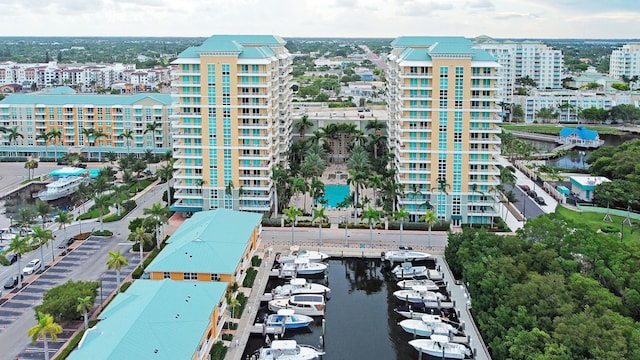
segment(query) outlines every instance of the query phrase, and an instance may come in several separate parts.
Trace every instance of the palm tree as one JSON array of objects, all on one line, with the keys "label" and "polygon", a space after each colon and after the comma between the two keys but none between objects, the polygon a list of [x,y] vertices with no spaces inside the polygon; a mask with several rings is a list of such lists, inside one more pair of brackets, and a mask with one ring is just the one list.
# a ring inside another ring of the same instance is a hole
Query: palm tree
[{"label": "palm tree", "polygon": [[228,301],[228,305],[231,309],[232,314],[231,317],[233,318],[235,317],[235,313],[234,312],[236,307],[240,306],[240,301],[238,300],[234,297],[230,295],[229,294]]},{"label": "palm tree", "polygon": [[348,170],[349,177],[347,181],[349,185],[353,184],[355,190],[354,197],[354,209],[355,207],[354,216],[354,224],[357,223],[357,212],[359,200],[359,189],[365,185],[368,179],[367,173],[353,169]]},{"label": "palm tree", "polygon": [[387,128],[387,126],[385,122],[377,120],[373,120],[368,122],[366,126],[366,130],[374,130],[375,134],[380,135],[382,130]]},{"label": "palm tree", "polygon": [[[296,205],[299,205],[298,200],[299,195],[301,194],[304,196],[308,190],[308,186],[305,178],[301,177],[297,177],[290,179],[291,183],[290,188],[292,192],[296,194]],[[306,196],[305,198],[305,203],[304,201],[303,209],[306,209]]]},{"label": "palm tree", "polygon": [[166,183],[167,187],[167,204],[171,204],[172,200],[171,193],[171,187],[170,182],[173,177],[173,173],[177,170],[173,166],[174,163],[172,159],[167,164],[160,167],[156,172],[158,176],[162,181]]},{"label": "palm tree", "polygon": [[136,228],[133,232],[130,233],[128,239],[133,242],[139,244],[140,265],[144,264],[143,263],[143,252],[144,244],[152,240],[151,234],[147,233],[145,227],[141,226]]},{"label": "palm tree", "polygon": [[436,224],[440,221],[435,212],[436,211],[430,210],[426,210],[425,214],[420,218],[420,221],[425,221],[428,225],[428,247],[431,248],[431,234],[432,224]]},{"label": "palm tree", "polygon": [[66,225],[71,223],[73,220],[73,214],[67,211],[58,211],[55,218],[54,219],[55,222],[59,224],[59,230],[60,228],[64,229],[65,237],[66,238],[67,238]]},{"label": "palm tree", "polygon": [[373,203],[374,207],[377,206],[377,194],[379,189],[381,189],[384,184],[384,180],[382,176],[383,175],[374,175],[369,178],[368,185],[372,188],[373,192]]},{"label": "palm tree", "polygon": [[291,245],[293,246],[294,242],[294,238],[295,224],[297,217],[303,214],[303,212],[292,205],[291,206],[283,211],[286,216],[286,220],[287,222],[291,222]]},{"label": "palm tree", "polygon": [[96,130],[98,131],[94,131],[93,134],[94,141],[98,143],[98,150],[99,162],[101,162],[101,155],[102,151],[101,150],[101,146],[100,139],[102,138],[106,138],[107,136],[107,134],[106,134],[100,130]]},{"label": "palm tree", "polygon": [[403,239],[403,226],[404,220],[406,220],[410,215],[403,206],[394,213],[394,219],[400,222],[400,242],[401,246],[404,246]]},{"label": "palm tree", "polygon": [[323,243],[322,238],[322,225],[324,221],[329,219],[325,214],[325,208],[321,207],[317,208],[313,208],[313,216],[312,221],[320,220],[318,221],[319,233],[319,240],[321,247]]},{"label": "palm tree", "polygon": [[442,177],[439,177],[438,180],[437,192],[436,203],[436,216],[439,210],[439,202],[440,194],[443,193],[445,194],[445,205],[444,203],[445,211],[445,217],[446,219],[447,209],[447,200],[448,194],[447,189],[451,186],[447,183],[446,178]]},{"label": "palm tree", "polygon": [[[36,143],[39,141],[43,141],[46,148],[48,142],[50,139],[49,134],[42,131],[34,138],[36,139]],[[45,153],[46,155],[46,152]]]},{"label": "palm tree", "polygon": [[119,136],[125,139],[127,148],[127,154],[130,154],[130,143],[133,139],[133,133],[131,130],[127,129],[128,130],[124,130]]},{"label": "palm tree", "polygon": [[368,209],[363,212],[363,219],[366,219],[369,225],[371,246],[373,247],[373,224],[378,222],[379,220],[380,222],[380,211],[373,209],[375,208],[369,207]]},{"label": "palm tree", "polygon": [[30,228],[31,226],[34,222],[34,215],[33,211],[29,208],[24,207],[19,209],[18,218],[18,223],[21,228],[21,232],[23,228],[24,229]]},{"label": "palm tree", "polygon": [[84,140],[84,144],[93,146],[92,141],[93,143],[93,137],[95,130],[92,128],[82,128],[81,132],[82,132]]},{"label": "palm tree", "polygon": [[305,135],[306,129],[312,127],[313,123],[309,120],[307,115],[303,115],[298,123],[294,124],[299,133],[300,137],[299,141],[304,141],[305,139]]},{"label": "palm tree", "polygon": [[121,255],[120,250],[108,253],[109,258],[106,263],[108,271],[113,269],[116,270],[116,274],[117,282],[118,289],[120,289],[120,282],[121,284],[120,275],[120,270],[124,267],[128,265],[128,260],[125,256]]},{"label": "palm tree", "polygon": [[57,162],[58,144],[63,135],[62,132],[56,129],[51,129],[46,135],[49,141],[53,140],[54,146],[54,161],[56,161]]},{"label": "palm tree", "polygon": [[36,202],[35,211],[35,213],[41,217],[43,228],[48,216],[51,214],[52,210],[51,206],[45,201],[40,200]]},{"label": "palm tree", "polygon": [[26,161],[24,165],[24,168],[28,170],[28,180],[30,181],[34,176],[35,169],[38,168],[39,164],[37,160],[28,160],[30,161]]},{"label": "palm tree", "polygon": [[287,176],[287,172],[282,165],[277,165],[273,170],[271,177],[274,184],[275,212],[275,217],[277,217],[279,210],[280,202],[279,196],[283,196],[285,191],[288,177]]},{"label": "palm tree", "polygon": [[103,217],[106,210],[108,213],[109,206],[113,204],[112,203],[111,200],[109,196],[104,194],[101,194],[94,196],[93,201],[94,199],[94,207],[98,209],[99,211],[100,231],[103,231]]},{"label": "palm tree", "polygon": [[[48,245],[50,240],[54,239],[54,236],[51,230],[46,230],[39,226],[33,226],[33,233],[30,235],[31,237],[32,244],[37,245],[40,247],[41,258],[44,263],[44,244]],[[53,248],[53,245],[51,248],[52,257],[52,261],[56,260],[55,259]]]},{"label": "palm tree", "polygon": [[40,339],[42,339],[44,344],[44,350],[45,360],[49,360],[50,358],[48,346],[48,338],[50,337],[52,341],[56,342],[58,334],[62,333],[62,328],[59,324],[55,323],[53,317],[48,314],[43,314],[42,312],[38,312],[38,323],[32,327],[28,330],[27,335],[32,338],[32,343],[36,343]]},{"label": "palm tree", "polygon": [[77,311],[83,314],[84,322],[84,329],[87,330],[88,328],[88,312],[93,308],[95,299],[92,298],[92,296],[86,296],[84,297],[78,297],[77,299],[77,303],[78,301],[76,308]]},{"label": "palm tree", "polygon": [[158,122],[154,120],[152,123],[147,123],[144,132],[145,136],[148,132],[151,132],[153,138],[152,143],[152,147],[155,152],[156,145],[155,136],[157,131],[160,131],[158,130],[162,125]]},{"label": "palm tree", "polygon": [[[24,138],[24,134],[23,136],[19,131],[18,133],[18,127],[15,127],[8,129],[9,135],[8,134],[9,145],[14,144],[12,145],[17,146],[17,140],[20,138]],[[16,152],[15,150],[16,157],[18,156],[18,152],[16,147]]]},{"label": "palm tree", "polygon": [[117,215],[120,216],[121,214],[121,204],[124,198],[125,199],[126,199],[128,195],[128,191],[129,191],[127,186],[118,186],[114,184],[112,187],[113,193],[112,191],[113,200],[116,206],[117,211]]},{"label": "palm tree", "polygon": [[319,199],[323,197],[325,192],[325,184],[320,180],[316,178],[313,178],[310,183],[308,189],[310,195],[312,199],[313,205],[314,206],[318,203]]},{"label": "palm tree", "polygon": [[20,263],[21,261],[21,256],[31,250],[29,243],[29,236],[22,237],[18,234],[11,240],[3,252],[4,254],[11,253],[16,254],[17,262],[17,275],[19,280],[18,283],[18,288],[21,289],[22,287],[22,268]]},{"label": "palm tree", "polygon": [[156,246],[159,250],[160,246],[160,240],[161,236],[159,233],[159,226],[160,226],[168,221],[168,212],[169,212],[168,208],[162,205],[162,203],[154,203],[151,208],[147,208],[143,209],[143,215],[149,215],[155,225],[156,241]]}]

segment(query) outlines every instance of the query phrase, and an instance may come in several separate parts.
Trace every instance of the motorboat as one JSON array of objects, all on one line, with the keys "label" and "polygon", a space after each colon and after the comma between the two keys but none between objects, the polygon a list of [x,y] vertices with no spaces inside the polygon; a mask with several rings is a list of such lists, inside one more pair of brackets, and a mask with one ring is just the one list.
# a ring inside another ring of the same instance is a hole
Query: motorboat
[{"label": "motorboat", "polygon": [[283,327],[286,329],[296,329],[306,327],[315,321],[312,317],[295,313],[294,309],[281,309],[275,314],[270,314],[265,321],[264,325],[270,327]]},{"label": "motorboat", "polygon": [[299,295],[294,295],[288,298],[280,299],[275,299],[268,302],[268,309],[273,312],[277,312],[282,309],[292,309],[297,314],[311,316],[324,316],[326,307],[325,299],[323,295],[313,294],[297,294]]},{"label": "motorboat", "polygon": [[284,255],[282,254],[276,254],[275,261],[282,264],[295,262],[296,259],[307,259],[309,263],[322,262],[330,257],[326,254],[318,251],[306,250],[300,250],[294,247],[290,250],[289,254]]},{"label": "motorboat", "polygon": [[329,294],[331,290],[326,286],[306,281],[306,279],[302,278],[292,278],[289,283],[284,285],[278,286],[273,289],[271,293],[274,299],[279,298],[288,297],[292,295],[299,294]]},{"label": "motorboat", "polygon": [[308,345],[297,344],[296,340],[273,340],[268,347],[259,348],[249,359],[253,360],[313,360],[320,359],[324,352],[320,351],[320,350]]},{"label": "motorboat", "polygon": [[45,190],[41,191],[36,195],[40,200],[45,201],[51,201],[59,199],[63,197],[68,196],[76,192],[80,184],[88,182],[90,178],[83,176],[70,176],[61,178],[51,183],[47,184]]},{"label": "motorboat", "polygon": [[280,277],[293,277],[309,275],[316,275],[324,273],[328,267],[326,264],[322,263],[309,262],[309,260],[304,258],[298,258],[292,263],[285,263],[281,265],[280,272]]},{"label": "motorboat", "polygon": [[399,324],[405,332],[418,336],[429,337],[433,335],[447,335],[456,333],[457,329],[451,325],[442,321],[439,315],[423,315],[422,319],[408,319],[402,320]]},{"label": "motorboat", "polygon": [[396,278],[401,279],[406,279],[415,278],[421,276],[427,278],[428,274],[428,270],[426,266],[414,266],[409,262],[405,262],[401,264],[394,267],[391,272]]},{"label": "motorboat", "polygon": [[449,316],[452,316],[449,314],[447,314],[448,310],[443,308],[439,308],[436,304],[412,303],[403,303],[394,308],[394,311],[405,318],[414,319],[421,319],[425,315],[429,315],[440,314],[440,318],[445,322],[457,325],[456,321],[451,321]]},{"label": "motorboat", "polygon": [[409,279],[407,280],[402,280],[397,283],[397,286],[402,289],[410,289],[416,286],[422,286],[426,287],[429,291],[437,291],[441,287],[432,280],[428,279]]},{"label": "motorboat", "polygon": [[433,255],[423,252],[415,251],[410,248],[406,247],[402,247],[398,250],[394,250],[388,251],[383,254],[383,259],[392,262],[418,262],[433,259]]},{"label": "motorboat", "polygon": [[448,336],[438,335],[432,335],[430,339],[417,339],[409,341],[410,345],[420,352],[430,355],[437,358],[450,359],[461,359],[470,358],[472,354],[470,349],[466,346],[462,344],[449,342]]},{"label": "motorboat", "polygon": [[398,290],[393,293],[396,298],[403,301],[407,301],[413,303],[437,303],[446,300],[446,296],[441,293],[428,290],[428,288],[424,286],[416,286],[410,289]]}]

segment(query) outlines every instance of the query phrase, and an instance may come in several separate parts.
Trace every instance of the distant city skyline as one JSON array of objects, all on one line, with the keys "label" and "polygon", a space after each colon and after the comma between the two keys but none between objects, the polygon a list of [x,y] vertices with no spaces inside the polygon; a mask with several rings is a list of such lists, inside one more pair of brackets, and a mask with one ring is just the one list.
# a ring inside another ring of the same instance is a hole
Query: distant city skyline
[{"label": "distant city skyline", "polygon": [[621,0],[455,0],[331,0],[321,1],[299,0],[214,0],[206,1],[184,0],[179,2],[164,0],[34,0],[28,1],[0,0],[3,8],[0,19],[3,25],[2,36],[146,36],[208,37],[213,34],[274,34],[286,37],[375,37],[393,38],[404,35],[453,35],[469,37],[484,35],[499,38],[564,38],[631,39],[640,37],[640,9],[635,1]]}]

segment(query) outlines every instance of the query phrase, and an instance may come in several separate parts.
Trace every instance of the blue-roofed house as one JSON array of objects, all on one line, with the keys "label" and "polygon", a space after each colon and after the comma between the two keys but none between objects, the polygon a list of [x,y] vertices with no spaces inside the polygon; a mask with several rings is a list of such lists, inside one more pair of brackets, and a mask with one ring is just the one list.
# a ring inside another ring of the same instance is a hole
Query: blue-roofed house
[{"label": "blue-roofed house", "polygon": [[246,270],[251,264],[251,259],[261,239],[261,223],[262,215],[255,213],[218,209],[216,210],[198,212],[184,222],[167,241],[167,245],[146,269],[151,280],[159,280],[169,278],[175,280],[222,281],[230,285],[236,282],[241,282]]},{"label": "blue-roofed house", "polygon": [[166,279],[161,281],[137,280],[123,293],[118,294],[108,306],[98,317],[99,321],[96,325],[85,332],[77,348],[68,356],[69,360],[145,359],[164,360],[187,359],[207,359],[212,346],[219,335],[226,319],[225,313],[227,284],[217,282],[188,282]]},{"label": "blue-roofed house", "polygon": [[577,126],[576,128],[562,128],[560,132],[558,142],[564,144],[575,144],[576,146],[590,148],[596,148],[604,144],[604,141],[600,139],[597,130],[590,130],[585,127],[581,126]]}]

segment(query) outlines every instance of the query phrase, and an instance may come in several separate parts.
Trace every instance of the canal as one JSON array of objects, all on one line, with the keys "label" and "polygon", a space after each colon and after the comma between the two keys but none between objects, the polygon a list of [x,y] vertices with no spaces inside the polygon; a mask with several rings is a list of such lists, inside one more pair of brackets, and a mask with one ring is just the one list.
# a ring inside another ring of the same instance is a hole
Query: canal
[{"label": "canal", "polygon": [[[381,272],[380,260],[372,259],[345,259],[343,260],[330,260],[328,275],[323,279],[312,280],[330,286],[331,292],[327,305],[325,321],[325,359],[418,359],[418,352],[407,343],[414,338],[396,323],[404,319],[394,312],[394,307],[402,304],[392,295],[397,289],[396,280]],[[287,331],[285,338],[294,339],[299,343],[319,347],[322,334],[322,318],[317,318],[314,325],[305,330]],[[257,334],[250,337],[242,359],[264,345],[263,335]],[[270,280],[267,291],[277,285],[281,284],[283,280]],[[268,313],[265,303],[257,315]],[[431,262],[428,266],[435,269],[435,263]],[[429,359],[428,355],[423,355],[423,359]]]}]

